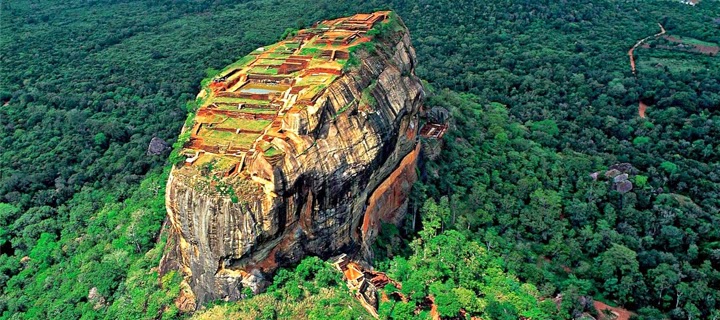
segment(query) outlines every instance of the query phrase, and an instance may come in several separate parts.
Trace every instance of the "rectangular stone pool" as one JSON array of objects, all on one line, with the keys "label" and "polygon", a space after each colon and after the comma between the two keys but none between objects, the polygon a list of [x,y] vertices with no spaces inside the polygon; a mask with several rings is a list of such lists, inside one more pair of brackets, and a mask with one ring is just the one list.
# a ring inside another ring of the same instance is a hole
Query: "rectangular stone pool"
[{"label": "rectangular stone pool", "polygon": [[276,85],[271,85],[259,83],[249,83],[239,88],[239,93],[252,94],[277,94],[287,90],[288,86]]}]

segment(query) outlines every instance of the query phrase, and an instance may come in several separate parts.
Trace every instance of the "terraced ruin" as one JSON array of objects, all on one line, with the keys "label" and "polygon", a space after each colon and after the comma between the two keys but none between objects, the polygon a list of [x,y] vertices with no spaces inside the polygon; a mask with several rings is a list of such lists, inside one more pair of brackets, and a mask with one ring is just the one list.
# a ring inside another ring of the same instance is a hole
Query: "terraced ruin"
[{"label": "terraced ruin", "polygon": [[202,101],[190,133],[190,143],[183,152],[187,156],[186,165],[202,168],[220,177],[241,173],[246,159],[258,156],[265,157],[270,164],[284,153],[273,144],[273,139],[291,140],[294,136],[305,134],[299,114],[304,112],[313,113],[319,111],[314,106],[317,99],[332,82],[340,76],[348,65],[351,51],[360,45],[372,39],[371,28],[388,19],[389,10],[367,14],[357,14],[350,17],[324,21],[308,29],[304,29],[273,45],[259,48],[230,66],[204,86],[200,96]]}]

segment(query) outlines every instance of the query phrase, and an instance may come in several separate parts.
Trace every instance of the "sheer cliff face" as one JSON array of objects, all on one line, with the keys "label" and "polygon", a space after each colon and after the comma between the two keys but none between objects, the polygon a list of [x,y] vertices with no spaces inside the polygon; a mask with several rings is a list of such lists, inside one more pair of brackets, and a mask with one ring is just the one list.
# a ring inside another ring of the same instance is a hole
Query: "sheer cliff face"
[{"label": "sheer cliff face", "polygon": [[[243,286],[261,290],[264,275],[271,273],[278,267],[295,262],[307,255],[328,256],[349,252],[368,259],[372,253],[369,248],[379,230],[381,221],[398,222],[404,215],[410,188],[415,179],[415,166],[418,150],[415,136],[418,128],[417,114],[424,97],[421,81],[414,75],[415,56],[407,30],[398,22],[402,28],[372,39],[375,49],[355,51],[358,63],[334,78],[305,109],[278,113],[283,125],[278,135],[271,135],[268,128],[259,139],[271,144],[274,152],[248,152],[242,154],[242,162],[228,174],[209,178],[207,170],[187,164],[174,167],[167,184],[166,201],[171,232],[168,250],[160,265],[164,272],[179,269],[185,277],[183,288],[184,310],[217,299],[239,300]],[[289,88],[283,97],[286,106],[298,101]]]}]

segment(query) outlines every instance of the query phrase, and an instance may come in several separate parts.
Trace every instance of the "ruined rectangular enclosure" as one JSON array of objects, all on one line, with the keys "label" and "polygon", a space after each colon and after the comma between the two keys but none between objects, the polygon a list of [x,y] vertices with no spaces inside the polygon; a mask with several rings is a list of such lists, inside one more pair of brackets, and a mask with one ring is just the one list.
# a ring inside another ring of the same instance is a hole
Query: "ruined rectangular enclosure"
[{"label": "ruined rectangular enclosure", "polygon": [[343,74],[343,70],[350,64],[350,56],[355,47],[372,40],[378,25],[388,22],[390,11],[383,11],[370,14],[359,14],[349,17],[323,21],[308,29],[304,29],[275,44],[257,49],[228,67],[203,87],[199,96],[200,105],[190,131],[190,140],[183,151],[186,156],[185,165],[208,171],[219,177],[242,173],[246,157],[264,156],[272,163],[272,158],[282,156],[282,152],[273,146],[272,141],[277,138],[287,141],[289,132],[298,135],[304,134],[299,114],[303,112],[318,112],[311,107],[333,81]]}]

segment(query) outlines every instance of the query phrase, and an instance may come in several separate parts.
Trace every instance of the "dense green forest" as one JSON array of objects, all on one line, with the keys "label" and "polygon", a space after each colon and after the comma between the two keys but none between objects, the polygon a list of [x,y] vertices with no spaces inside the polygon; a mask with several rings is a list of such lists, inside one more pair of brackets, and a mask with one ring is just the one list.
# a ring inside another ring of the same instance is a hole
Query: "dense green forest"
[{"label": "dense green forest", "polygon": [[[378,9],[394,9],[409,27],[418,58],[417,74],[429,83],[428,107],[445,107],[452,115],[451,129],[441,141],[425,141],[422,181],[416,185],[413,207],[422,214],[422,230],[388,228],[385,241],[406,244],[387,250],[379,243],[376,266],[398,280],[411,300],[382,303],[379,311],[385,318],[427,317],[427,310],[413,314],[425,295],[433,295],[442,316],[477,315],[485,319],[568,319],[594,312],[591,300],[627,307],[643,319],[714,319],[720,315],[720,57],[669,47],[668,40],[654,39],[636,51],[637,76],[630,71],[627,50],[638,40],[658,32],[660,22],[670,35],[709,45],[720,43],[720,7],[716,1],[704,0],[694,7],[674,1],[506,1],[323,1],[41,1],[0,2],[0,291],[0,318],[27,319],[122,318],[179,317],[172,301],[179,291],[174,273],[159,280],[156,268],[166,241],[160,232],[165,213],[163,196],[168,153],[148,154],[148,142],[155,136],[172,144],[186,116],[186,102],[194,97],[208,68],[219,69],[257,47],[277,40],[286,28],[304,27],[318,20]],[[206,312],[273,318],[304,312],[305,317],[359,317],[363,313],[331,272],[320,271],[321,278],[307,276],[306,270],[329,270],[320,260],[310,258],[296,267],[279,272],[270,291],[239,303],[214,306]],[[634,189],[621,193],[613,175],[605,175],[614,168],[622,169]],[[318,309],[283,305],[297,298]],[[638,116],[639,100],[648,105],[645,119]],[[265,305],[277,307],[278,313],[259,314]]]}]

